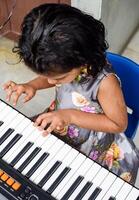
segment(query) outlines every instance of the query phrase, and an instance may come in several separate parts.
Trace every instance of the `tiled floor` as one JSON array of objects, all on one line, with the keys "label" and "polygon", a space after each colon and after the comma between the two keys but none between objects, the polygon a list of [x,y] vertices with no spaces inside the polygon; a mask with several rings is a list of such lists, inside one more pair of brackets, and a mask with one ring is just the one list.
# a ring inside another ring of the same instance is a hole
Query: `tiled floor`
[{"label": "tiled floor", "polygon": [[[26,67],[25,68],[23,63],[18,63],[18,58],[12,53],[11,49],[13,48],[14,44],[13,42],[9,40],[4,38],[0,38],[0,67],[1,71],[0,82],[0,98],[4,100],[5,102],[5,93],[2,89],[2,85],[9,80],[12,80],[16,82],[21,83],[32,79],[37,75],[31,71]],[[50,103],[54,97],[55,91],[54,93],[54,89],[49,89],[47,90],[43,90],[38,92],[35,98],[33,99],[29,102],[23,105],[22,101],[22,97],[20,100],[16,108],[29,117],[35,115],[35,114],[43,111]],[[123,55],[128,57],[139,63],[139,30],[129,44],[123,53]],[[134,139],[135,143],[139,148],[139,127],[138,129],[138,133]],[[136,185],[139,187],[139,177],[138,177]]]}]

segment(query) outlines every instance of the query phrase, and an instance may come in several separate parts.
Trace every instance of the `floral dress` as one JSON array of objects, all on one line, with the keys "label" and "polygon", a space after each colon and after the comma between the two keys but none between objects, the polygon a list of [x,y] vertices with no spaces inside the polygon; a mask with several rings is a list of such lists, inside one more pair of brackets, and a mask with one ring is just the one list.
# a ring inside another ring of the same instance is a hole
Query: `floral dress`
[{"label": "floral dress", "polygon": [[[134,145],[133,141],[127,138],[124,133],[117,134],[102,132],[98,132],[78,127],[72,124],[67,127],[66,126],[64,130],[67,135],[60,137],[65,141],[69,143],[92,159],[96,161],[125,180],[133,184],[134,184],[136,179],[137,173],[139,166],[139,153],[138,149]],[[97,99],[97,94],[101,81],[106,77],[113,73],[112,69],[107,66],[102,72],[98,74],[98,75],[94,80],[91,76],[84,73],[78,76],[77,79],[70,83],[65,84],[56,86],[56,99],[51,105],[49,109],[50,111],[60,109],[67,109],[72,108],[80,110],[85,112],[96,113],[104,113]],[[119,78],[115,75],[119,79]]]}]

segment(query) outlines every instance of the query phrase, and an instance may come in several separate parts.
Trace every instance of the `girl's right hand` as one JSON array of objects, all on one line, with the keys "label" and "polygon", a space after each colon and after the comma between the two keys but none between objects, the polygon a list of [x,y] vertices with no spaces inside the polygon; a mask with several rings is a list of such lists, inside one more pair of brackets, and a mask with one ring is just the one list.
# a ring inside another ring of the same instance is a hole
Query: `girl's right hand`
[{"label": "girl's right hand", "polygon": [[6,96],[6,100],[9,101],[12,99],[13,103],[13,105],[16,105],[20,96],[23,94],[25,94],[24,101],[24,103],[30,100],[34,97],[36,93],[36,89],[32,87],[32,86],[27,83],[23,84],[16,84],[16,83],[12,81],[9,81],[3,85],[3,89],[5,90],[7,94]]}]

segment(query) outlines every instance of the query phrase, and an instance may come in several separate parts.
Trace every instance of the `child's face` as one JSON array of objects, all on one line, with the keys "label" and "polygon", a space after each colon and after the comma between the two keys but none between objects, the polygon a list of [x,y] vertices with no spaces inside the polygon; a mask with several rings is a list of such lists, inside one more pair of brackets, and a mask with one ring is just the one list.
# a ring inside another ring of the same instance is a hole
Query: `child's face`
[{"label": "child's face", "polygon": [[80,73],[80,70],[82,69],[78,68],[76,69],[74,69],[69,72],[61,74],[57,74],[57,75],[52,73],[52,74],[47,75],[48,82],[51,84],[60,84],[69,83],[73,81]]}]

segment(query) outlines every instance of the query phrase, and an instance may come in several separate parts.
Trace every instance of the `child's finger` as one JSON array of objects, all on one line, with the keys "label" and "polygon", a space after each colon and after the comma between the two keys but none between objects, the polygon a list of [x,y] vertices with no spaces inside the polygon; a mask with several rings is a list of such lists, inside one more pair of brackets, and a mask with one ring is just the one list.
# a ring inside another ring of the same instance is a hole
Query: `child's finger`
[{"label": "child's finger", "polygon": [[[44,113],[44,114],[39,115],[36,120],[34,124],[34,126],[38,126],[41,125],[41,124],[44,119],[48,119],[47,114],[48,113]],[[50,121],[50,118],[49,119]]]},{"label": "child's finger", "polygon": [[13,100],[13,105],[15,106],[17,104],[18,100],[22,93],[21,91],[19,92],[14,93]]},{"label": "child's finger", "polygon": [[29,101],[32,97],[32,95],[26,95],[23,102],[25,103]]},{"label": "child's finger", "polygon": [[6,100],[9,101],[10,101],[12,93],[13,93],[12,89],[9,88],[7,91]]},{"label": "child's finger", "polygon": [[40,124],[40,130],[44,130],[49,122],[45,119],[41,121],[43,122]]},{"label": "child's finger", "polygon": [[57,125],[58,124],[54,121],[52,121],[52,122],[48,128],[46,130],[47,133],[50,133],[56,129]]},{"label": "child's finger", "polygon": [[11,87],[15,87],[16,83],[12,81],[8,81],[7,83],[3,84],[3,89],[6,90],[4,89],[9,89],[10,85]]}]

